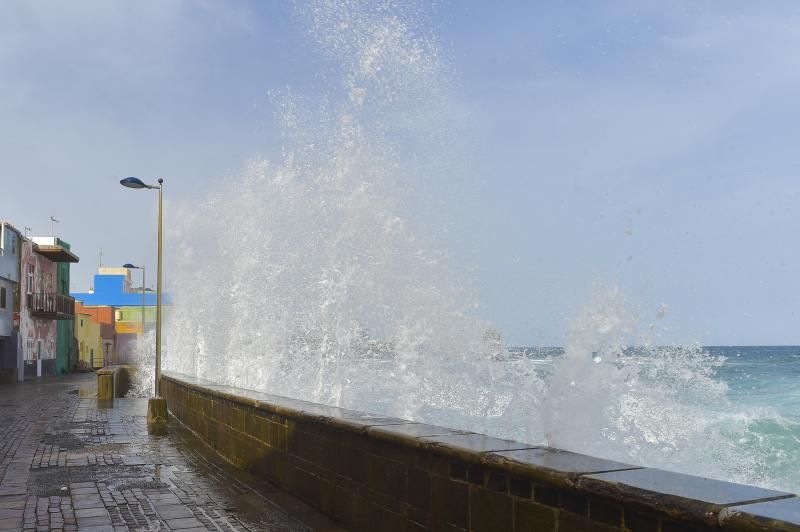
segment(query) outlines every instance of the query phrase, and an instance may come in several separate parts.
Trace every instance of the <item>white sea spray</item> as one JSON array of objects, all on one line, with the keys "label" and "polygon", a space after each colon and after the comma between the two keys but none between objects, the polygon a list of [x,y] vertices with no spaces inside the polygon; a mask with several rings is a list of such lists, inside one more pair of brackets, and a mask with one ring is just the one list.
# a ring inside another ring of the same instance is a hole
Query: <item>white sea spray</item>
[{"label": "white sea spray", "polygon": [[[723,361],[697,346],[658,347],[658,337],[617,288],[598,288],[572,323],[563,355],[543,359],[510,355],[490,324],[476,317],[469,279],[450,266],[448,255],[410,208],[416,190],[436,190],[435,181],[448,181],[449,138],[448,69],[433,35],[414,26],[422,8],[415,2],[330,1],[298,5],[297,16],[330,65],[327,93],[309,98],[285,89],[274,94],[285,142],[281,158],[272,161],[256,158],[238,175],[224,180],[198,204],[171,207],[169,240],[170,292],[174,302],[166,328],[165,368],[235,386],[554,446],[628,462],[765,485],[774,483],[763,474],[770,451],[744,452],[738,442],[751,436],[755,412],[737,412],[727,399],[727,388],[715,373]],[[664,305],[655,312],[659,318],[667,313]]]}]

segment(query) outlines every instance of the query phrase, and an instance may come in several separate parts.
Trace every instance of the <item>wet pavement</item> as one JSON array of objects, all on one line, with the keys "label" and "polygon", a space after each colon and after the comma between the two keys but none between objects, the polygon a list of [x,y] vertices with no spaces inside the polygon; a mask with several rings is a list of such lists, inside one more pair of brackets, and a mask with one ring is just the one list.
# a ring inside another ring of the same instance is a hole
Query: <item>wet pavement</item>
[{"label": "wet pavement", "polygon": [[0,386],[0,530],[120,531],[125,530],[189,530],[342,531],[329,520],[289,494],[230,465],[175,420],[171,419],[165,436],[148,436],[146,428],[146,399],[116,399],[112,405],[96,400],[96,376],[89,373]]}]

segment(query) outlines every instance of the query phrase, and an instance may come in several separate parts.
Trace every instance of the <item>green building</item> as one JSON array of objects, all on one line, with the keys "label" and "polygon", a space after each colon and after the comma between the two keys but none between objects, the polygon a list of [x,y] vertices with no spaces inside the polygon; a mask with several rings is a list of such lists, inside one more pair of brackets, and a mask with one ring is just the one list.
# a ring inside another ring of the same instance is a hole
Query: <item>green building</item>
[{"label": "green building", "polygon": [[[58,320],[57,325],[56,358],[56,374],[62,374],[70,371],[70,361],[75,342],[74,327],[74,320]],[[70,295],[70,262],[58,263],[57,270],[57,288],[58,294],[62,294],[66,296]],[[57,244],[68,250],[70,249],[70,244],[57,238]]]}]

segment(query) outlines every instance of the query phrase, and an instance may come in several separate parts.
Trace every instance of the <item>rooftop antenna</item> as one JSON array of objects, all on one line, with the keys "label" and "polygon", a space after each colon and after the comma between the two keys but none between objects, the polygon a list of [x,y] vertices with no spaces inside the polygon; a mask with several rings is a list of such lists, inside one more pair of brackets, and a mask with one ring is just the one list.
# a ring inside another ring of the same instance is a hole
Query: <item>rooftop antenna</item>
[{"label": "rooftop antenna", "polygon": [[51,225],[51,236],[55,237],[54,224],[56,223],[60,223],[60,221],[56,219],[51,215],[50,217]]},{"label": "rooftop antenna", "polygon": [[103,251],[102,247],[100,247],[99,254],[99,267],[103,268],[102,267],[103,265]]}]

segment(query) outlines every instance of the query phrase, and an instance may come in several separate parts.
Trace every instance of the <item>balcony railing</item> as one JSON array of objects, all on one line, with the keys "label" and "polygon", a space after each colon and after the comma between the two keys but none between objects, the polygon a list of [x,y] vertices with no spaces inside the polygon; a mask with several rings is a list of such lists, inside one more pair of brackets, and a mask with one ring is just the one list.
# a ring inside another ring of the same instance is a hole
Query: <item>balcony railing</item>
[{"label": "balcony railing", "polygon": [[68,320],[74,318],[74,309],[75,301],[73,297],[62,294],[51,292],[46,293],[38,293],[28,294],[28,305],[34,317],[54,319],[57,320]]}]

